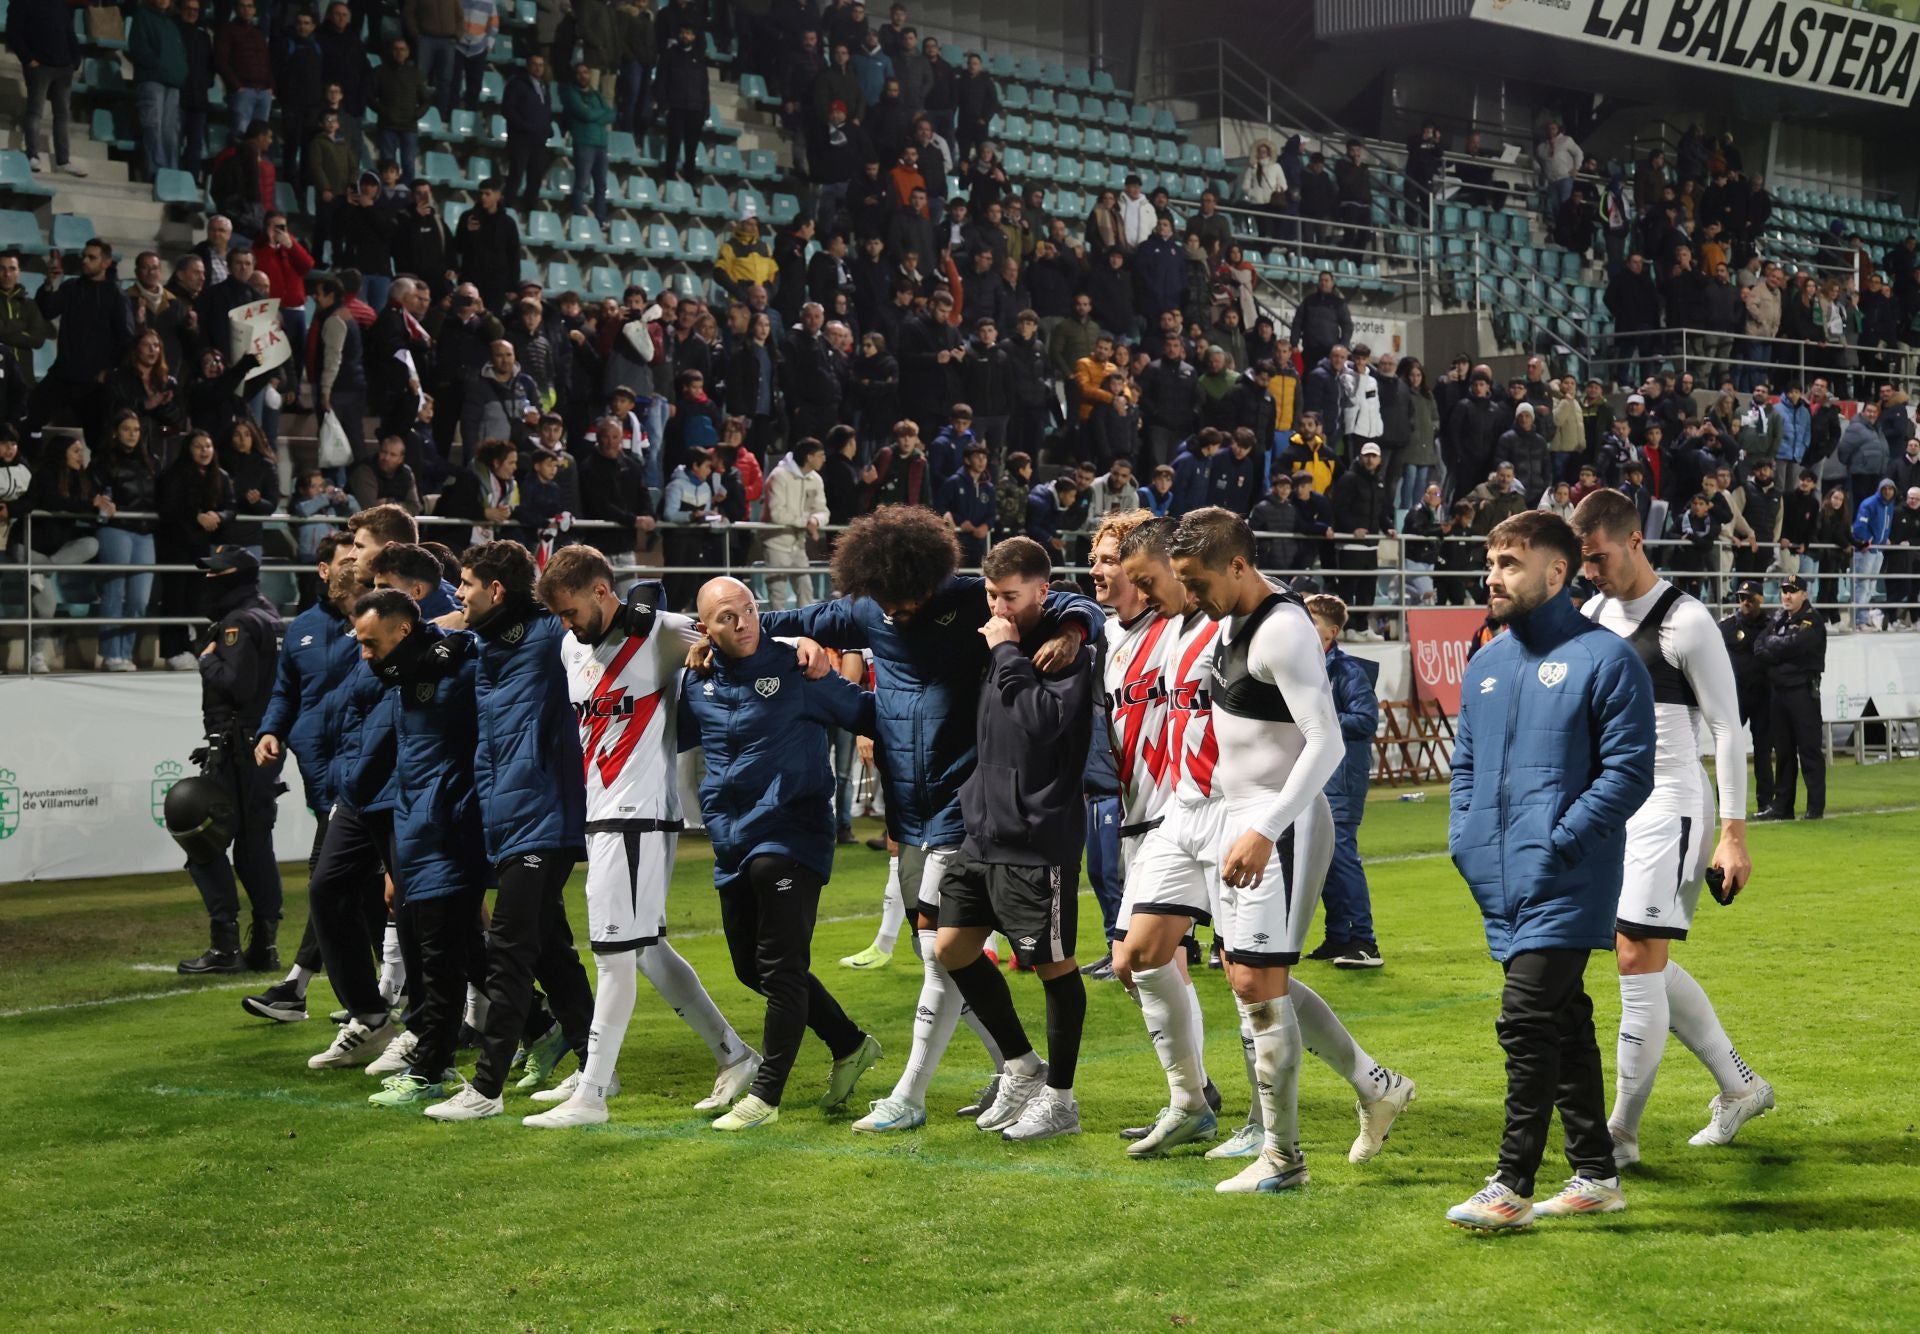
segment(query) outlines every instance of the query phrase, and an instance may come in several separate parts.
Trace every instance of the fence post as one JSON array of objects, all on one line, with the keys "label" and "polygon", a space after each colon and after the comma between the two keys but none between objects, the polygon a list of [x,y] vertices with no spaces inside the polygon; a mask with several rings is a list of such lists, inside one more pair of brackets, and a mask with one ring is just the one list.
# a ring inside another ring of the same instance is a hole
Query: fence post
[{"label": "fence post", "polygon": [[36,630],[33,579],[33,568],[35,553],[33,538],[34,513],[30,509],[26,519],[26,611],[27,629],[25,649],[27,675],[32,676],[33,660],[33,648]]}]

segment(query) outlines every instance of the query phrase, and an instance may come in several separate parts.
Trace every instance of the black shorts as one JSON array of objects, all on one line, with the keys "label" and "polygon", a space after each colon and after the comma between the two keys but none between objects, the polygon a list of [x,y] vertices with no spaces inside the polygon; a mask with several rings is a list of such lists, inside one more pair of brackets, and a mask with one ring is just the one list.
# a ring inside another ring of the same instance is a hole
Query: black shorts
[{"label": "black shorts", "polygon": [[1062,962],[1075,955],[1079,866],[1045,867],[1014,865],[989,865],[955,854],[943,864],[940,882],[939,926],[946,927],[991,927],[1005,933],[1021,963],[1028,966]]}]

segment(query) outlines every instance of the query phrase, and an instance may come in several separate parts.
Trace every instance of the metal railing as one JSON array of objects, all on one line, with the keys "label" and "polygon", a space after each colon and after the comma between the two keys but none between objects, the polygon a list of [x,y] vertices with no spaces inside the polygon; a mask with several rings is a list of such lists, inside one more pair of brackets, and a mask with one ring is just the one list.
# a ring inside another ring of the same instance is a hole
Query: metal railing
[{"label": "metal railing", "polygon": [[[1827,379],[1839,398],[1866,398],[1861,389],[1887,383],[1899,388],[1911,382],[1919,350],[1900,345],[1877,347],[1748,336],[1744,334],[1679,327],[1624,332],[1616,330],[1593,336],[1591,342],[1609,353],[1590,358],[1590,373],[1601,378],[1608,372],[1666,366],[1676,371],[1692,369],[1704,388],[1710,371],[1718,370],[1737,383],[1744,379],[1747,387],[1762,380],[1777,390],[1789,384],[1809,385],[1814,377]],[[1759,357],[1736,355],[1763,347],[1775,355]],[[1639,378],[1614,376],[1611,383],[1639,385]],[[1857,363],[1850,368],[1835,363],[1848,359]],[[1868,367],[1869,359],[1887,364]],[[1838,392],[1843,385],[1852,392]]]},{"label": "metal railing", "polygon": [[[1411,537],[1403,533],[1321,535],[1256,531],[1257,543],[1292,542],[1296,557],[1304,551],[1325,559],[1262,567],[1269,576],[1290,581],[1308,580],[1348,598],[1351,614],[1391,626],[1390,639],[1408,640],[1406,613],[1426,606],[1478,606],[1486,574],[1468,559],[1465,568],[1445,568],[1439,559],[1431,566],[1407,558],[1408,545],[1442,554],[1484,547],[1485,537]],[[1731,609],[1732,588],[1743,579],[1762,580],[1772,603],[1780,580],[1792,574],[1807,580],[1816,604],[1841,613],[1843,630],[1871,621],[1876,611],[1885,622],[1897,615],[1920,623],[1920,548],[1876,547],[1869,554],[1910,558],[1912,570],[1857,569],[1855,548],[1811,545],[1794,569],[1734,570],[1737,548],[1725,535],[1714,548],[1702,554],[1682,539],[1648,539],[1656,568],[1722,613]],[[43,575],[95,576],[118,573],[198,573],[198,566],[58,563],[37,559],[29,539],[25,562],[0,566],[0,587],[16,578],[28,583],[26,616],[0,617],[0,630],[23,629],[29,642],[79,629],[110,626],[135,630],[208,624],[205,616],[35,616],[30,580]],[[616,561],[616,574],[639,576],[731,576],[746,579],[767,602],[767,581],[784,582],[783,593],[798,601],[797,581],[807,581],[818,599],[832,594],[825,564],[779,565],[734,557],[732,542],[722,540],[712,564],[652,565]],[[805,531],[758,521],[691,525],[658,524],[657,534],[698,533],[722,537],[738,532],[794,534]],[[1085,547],[1092,535],[1091,527],[1063,533],[1070,557],[1055,567],[1056,576],[1086,581]],[[1335,564],[1368,545],[1377,552],[1372,568]],[[474,526],[469,519],[420,515],[422,526]],[[626,531],[624,524],[580,519],[573,527],[590,531]],[[263,565],[263,572],[294,575],[310,572],[304,563]],[[341,520],[325,516],[285,516],[287,523],[341,525]],[[1378,555],[1382,543],[1394,544],[1392,560]],[[1819,569],[1823,557],[1840,568]],[[153,516],[128,513],[119,517],[141,519]]]}]

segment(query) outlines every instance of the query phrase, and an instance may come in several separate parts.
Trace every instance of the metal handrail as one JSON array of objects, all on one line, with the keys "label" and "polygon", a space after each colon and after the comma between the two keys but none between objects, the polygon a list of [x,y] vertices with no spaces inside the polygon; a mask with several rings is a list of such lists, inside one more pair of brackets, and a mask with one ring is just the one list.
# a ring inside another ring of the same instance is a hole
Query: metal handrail
[{"label": "metal handrail", "polygon": [[[1595,345],[1615,347],[1616,355],[1588,357],[1589,371],[1598,377],[1600,369],[1667,361],[1695,361],[1715,366],[1728,365],[1763,371],[1769,385],[1785,377],[1772,374],[1778,370],[1797,374],[1802,385],[1818,377],[1903,385],[1911,376],[1902,374],[1897,364],[1908,362],[1913,354],[1903,347],[1876,348],[1855,344],[1839,344],[1754,336],[1741,332],[1710,331],[1685,327],[1666,327],[1635,331],[1612,330],[1592,337]],[[1730,356],[1706,356],[1697,345],[1704,339],[1792,348],[1800,352],[1798,361],[1762,360]],[[1894,370],[1840,369],[1809,363],[1809,349],[1819,350],[1819,360],[1837,349],[1851,350],[1858,356],[1886,355],[1896,362]],[[1660,349],[1637,356],[1616,353],[1621,339],[1647,339],[1660,341]],[[1671,345],[1677,337],[1678,351]]]}]

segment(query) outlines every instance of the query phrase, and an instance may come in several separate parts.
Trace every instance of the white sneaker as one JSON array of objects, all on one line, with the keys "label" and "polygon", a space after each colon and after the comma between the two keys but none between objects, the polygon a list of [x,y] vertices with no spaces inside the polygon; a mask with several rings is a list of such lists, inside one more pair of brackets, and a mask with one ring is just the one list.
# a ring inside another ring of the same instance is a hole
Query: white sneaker
[{"label": "white sneaker", "polygon": [[48,674],[51,670],[47,658],[43,652],[34,652],[31,656],[29,662],[29,674]]},{"label": "white sneaker", "polygon": [[1721,1146],[1732,1142],[1739,1130],[1747,1121],[1764,1114],[1775,1107],[1775,1092],[1766,1081],[1760,1080],[1750,1092],[1736,1096],[1718,1094],[1709,1103],[1710,1120],[1707,1126],[1690,1138],[1689,1143],[1697,1147]]},{"label": "white sneaker", "polygon": [[456,1093],[445,1101],[427,1107],[423,1113],[430,1118],[441,1121],[470,1121],[499,1115],[503,1110],[502,1098],[484,1096],[467,1083]]},{"label": "white sneaker", "polygon": [[102,661],[102,670],[111,673],[131,673],[137,670],[134,664],[130,659],[122,658],[109,658]]},{"label": "white sneaker", "polygon": [[1256,1155],[1261,1151],[1264,1141],[1264,1127],[1250,1123],[1240,1126],[1228,1139],[1205,1154],[1206,1159],[1219,1160],[1244,1158]]},{"label": "white sneaker", "polygon": [[[580,1088],[584,1071],[576,1070],[559,1084],[551,1088],[536,1091],[530,1095],[532,1101],[540,1103],[557,1104],[569,1101]],[[617,1096],[622,1090],[617,1072],[606,1091],[606,1097]]]},{"label": "white sneaker", "polygon": [[744,1095],[756,1076],[762,1059],[758,1053],[749,1047],[744,1057],[719,1071],[710,1094],[694,1105],[696,1110],[711,1111],[730,1107]]},{"label": "white sneaker", "polygon": [[1416,1087],[1413,1081],[1395,1072],[1388,1071],[1389,1087],[1380,1099],[1356,1102],[1360,1131],[1350,1149],[1349,1162],[1356,1164],[1366,1162],[1379,1153],[1387,1140],[1390,1129],[1397,1117],[1416,1098]]},{"label": "white sneaker", "polygon": [[1290,1154],[1279,1154],[1263,1150],[1248,1166],[1234,1176],[1216,1184],[1216,1193],[1274,1193],[1303,1186],[1311,1179],[1303,1155],[1297,1151]]},{"label": "white sneaker", "polygon": [[610,1118],[604,1098],[577,1092],[573,1096],[548,1111],[522,1117],[523,1126],[534,1128],[569,1128],[606,1123]]},{"label": "white sneaker", "polygon": [[166,665],[170,670],[179,671],[194,671],[197,666],[197,661],[191,653],[183,651],[169,657],[165,661]]},{"label": "white sneaker", "polygon": [[418,1035],[410,1030],[394,1038],[383,1054],[367,1066],[367,1073],[376,1077],[400,1073],[410,1068],[418,1043]]},{"label": "white sneaker", "polygon": [[61,173],[78,178],[85,178],[89,173],[87,168],[82,162],[75,160],[70,160],[57,165],[57,170]]},{"label": "white sneaker", "polygon": [[1017,1120],[1002,1131],[1002,1139],[1011,1142],[1034,1141],[1082,1133],[1077,1104],[1071,1092],[1047,1088],[1029,1100]]},{"label": "white sneaker", "polygon": [[1011,1068],[1003,1070],[999,1077],[999,1087],[993,1103],[977,1117],[976,1126],[983,1131],[1004,1131],[1013,1125],[1021,1116],[1029,1102],[1046,1087],[1047,1065],[1041,1062],[1036,1073],[1029,1075],[1015,1073]]},{"label": "white sneaker", "polygon": [[30,170],[37,173],[45,170],[46,162],[44,156],[36,154],[29,158]]},{"label": "white sneaker", "polygon": [[1641,1160],[1637,1136],[1630,1134],[1620,1127],[1609,1125],[1609,1132],[1613,1142],[1613,1160],[1617,1169],[1623,1169],[1638,1164]]},{"label": "white sneaker", "polygon": [[1533,1207],[1534,1216],[1558,1217],[1621,1212],[1627,1207],[1616,1180],[1612,1183],[1582,1176],[1573,1176],[1556,1196]]},{"label": "white sneaker", "polygon": [[1531,1198],[1521,1196],[1494,1176],[1489,1176],[1485,1187],[1464,1202],[1449,1209],[1446,1214],[1447,1220],[1456,1226],[1473,1231],[1488,1232],[1522,1229],[1530,1226],[1535,1218]]},{"label": "white sneaker", "polygon": [[357,1020],[349,1020],[338,1032],[332,1044],[326,1050],[308,1059],[310,1069],[346,1068],[366,1064],[384,1051],[396,1038],[399,1029],[390,1020],[370,1028]]}]

